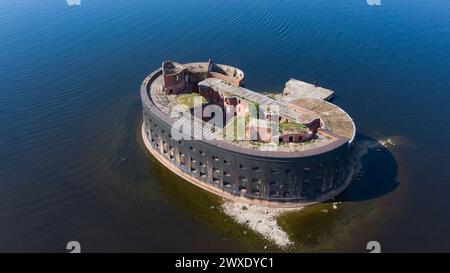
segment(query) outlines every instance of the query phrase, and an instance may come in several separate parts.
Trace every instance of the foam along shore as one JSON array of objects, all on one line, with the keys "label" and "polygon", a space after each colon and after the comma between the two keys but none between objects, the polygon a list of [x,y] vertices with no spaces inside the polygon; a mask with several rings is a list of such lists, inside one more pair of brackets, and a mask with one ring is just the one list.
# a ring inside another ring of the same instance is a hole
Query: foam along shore
[{"label": "foam along shore", "polygon": [[239,202],[226,201],[222,206],[224,212],[240,224],[246,225],[251,229],[260,234],[265,238],[273,242],[280,247],[284,248],[292,244],[292,242],[289,238],[288,234],[278,225],[276,218],[282,213],[292,211],[297,211],[302,209],[302,207],[296,208],[272,208],[255,205],[251,205]]}]

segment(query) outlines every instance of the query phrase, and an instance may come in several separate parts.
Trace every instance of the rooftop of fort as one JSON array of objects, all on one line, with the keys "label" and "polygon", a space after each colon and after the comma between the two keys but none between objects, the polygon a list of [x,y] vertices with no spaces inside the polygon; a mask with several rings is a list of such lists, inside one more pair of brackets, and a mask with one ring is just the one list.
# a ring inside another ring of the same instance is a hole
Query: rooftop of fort
[{"label": "rooftop of fort", "polygon": [[[246,149],[257,150],[275,150],[285,152],[297,152],[308,151],[322,148],[336,141],[340,142],[344,139],[352,143],[355,133],[355,126],[353,120],[344,110],[329,102],[332,98],[334,92],[328,89],[294,79],[290,79],[286,84],[282,93],[265,93],[257,92],[244,88],[244,73],[239,69],[226,65],[216,64],[211,61],[194,63],[182,64],[170,61],[165,61],[159,70],[154,72],[152,77],[148,77],[145,81],[148,97],[159,110],[170,117],[175,106],[180,105],[190,108],[194,107],[193,100],[198,97],[203,105],[213,102],[214,96],[218,96],[225,108],[230,101],[238,105],[253,104],[265,111],[266,116],[270,116],[270,106],[277,106],[279,110],[280,121],[279,126],[280,132],[271,136],[280,140],[275,146],[273,142],[261,141],[251,141],[234,137],[228,137],[230,131],[234,133],[239,123],[243,123],[246,130],[255,127],[270,127],[270,121],[251,118],[246,115],[238,114],[223,124],[223,128],[212,125],[204,120],[190,115],[178,116],[194,128],[202,128],[204,137],[208,139],[214,139]],[[209,97],[212,90],[215,94]]]}]

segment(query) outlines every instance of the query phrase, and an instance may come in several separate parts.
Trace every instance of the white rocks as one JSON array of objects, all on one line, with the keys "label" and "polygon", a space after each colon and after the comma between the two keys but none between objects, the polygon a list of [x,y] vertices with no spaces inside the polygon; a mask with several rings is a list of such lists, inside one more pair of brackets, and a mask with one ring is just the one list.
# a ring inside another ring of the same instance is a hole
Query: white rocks
[{"label": "white rocks", "polygon": [[378,143],[383,146],[387,148],[390,146],[395,146],[395,143],[389,138],[386,140],[379,140]]},{"label": "white rocks", "polygon": [[343,203],[341,202],[333,202],[332,205],[333,209],[336,209],[334,210],[338,209],[337,205]]},{"label": "white rocks", "polygon": [[272,241],[280,247],[286,247],[292,244],[286,232],[281,229],[276,220],[276,217],[282,213],[288,211],[299,210],[302,208],[271,208],[253,205],[250,205],[237,202],[225,202],[222,206],[225,213],[235,219],[238,223],[247,225],[251,229],[260,234],[267,239]]}]

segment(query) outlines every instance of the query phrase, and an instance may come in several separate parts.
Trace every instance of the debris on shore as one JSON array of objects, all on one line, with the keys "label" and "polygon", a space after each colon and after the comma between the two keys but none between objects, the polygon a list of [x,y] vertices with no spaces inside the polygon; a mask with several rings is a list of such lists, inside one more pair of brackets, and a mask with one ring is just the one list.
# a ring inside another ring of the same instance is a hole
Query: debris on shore
[{"label": "debris on shore", "polygon": [[378,143],[384,147],[387,148],[397,145],[389,138],[384,140],[379,140]]},{"label": "debris on shore", "polygon": [[286,247],[292,244],[292,242],[289,238],[288,234],[278,225],[276,218],[282,213],[290,211],[300,210],[303,208],[272,208],[229,201],[222,204],[222,207],[225,213],[233,218],[240,224],[244,224],[254,231],[260,234],[265,238],[273,242],[280,247]]}]

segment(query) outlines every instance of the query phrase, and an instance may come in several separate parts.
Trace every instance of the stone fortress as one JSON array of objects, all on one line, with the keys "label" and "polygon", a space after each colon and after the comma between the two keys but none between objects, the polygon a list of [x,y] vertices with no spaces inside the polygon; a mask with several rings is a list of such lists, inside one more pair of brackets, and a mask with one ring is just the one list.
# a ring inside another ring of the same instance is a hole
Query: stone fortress
[{"label": "stone fortress", "polygon": [[[141,96],[143,108],[143,118],[142,133],[144,142],[150,152],[161,162],[171,170],[188,181],[204,189],[228,199],[255,204],[276,207],[289,207],[302,206],[328,200],[343,191],[351,181],[352,169],[349,160],[356,129],[353,121],[345,111],[328,101],[333,98],[333,91],[311,84],[292,79],[288,81],[282,94],[264,94],[245,89],[245,78],[242,70],[226,65],[218,64],[211,61],[182,64],[171,61],[164,61],[161,67],[146,77],[141,86]],[[221,122],[212,123],[214,114],[198,116],[194,115],[196,110],[205,111],[209,105],[217,105],[224,117],[214,117]],[[188,123],[191,131],[181,139],[173,137],[174,129],[179,122]],[[185,112],[174,115],[173,110],[180,106],[184,108]],[[200,129],[201,138],[193,138],[197,131]]]}]

